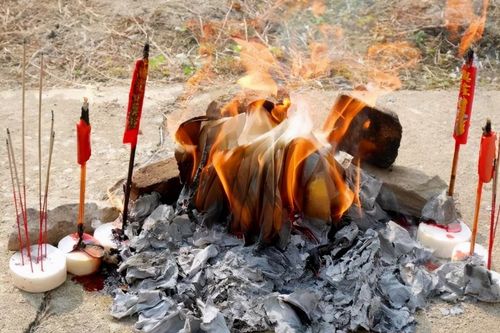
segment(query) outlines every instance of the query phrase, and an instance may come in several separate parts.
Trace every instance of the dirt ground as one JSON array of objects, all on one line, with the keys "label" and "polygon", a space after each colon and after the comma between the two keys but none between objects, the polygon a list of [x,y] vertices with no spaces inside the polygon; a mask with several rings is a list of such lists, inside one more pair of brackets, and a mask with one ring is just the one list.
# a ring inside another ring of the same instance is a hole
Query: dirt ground
[{"label": "dirt ground", "polygon": [[[48,90],[44,95],[44,119],[48,119],[49,110],[54,110],[56,135],[55,154],[51,183],[49,208],[65,203],[78,201],[78,171],[76,163],[74,124],[79,115],[79,107],[83,96],[89,96],[91,103],[91,120],[93,127],[93,154],[88,166],[88,200],[100,200],[116,179],[125,176],[128,154],[128,149],[121,142],[127,87],[110,87],[103,89],[60,89]],[[133,320],[117,322],[109,314],[111,297],[97,293],[86,292],[78,285],[68,279],[64,285],[51,293],[46,311],[37,315],[43,296],[21,292],[10,284],[7,265],[10,254],[6,249],[7,237],[1,237],[0,245],[0,332],[26,332],[33,322],[35,332],[82,332],[82,327],[88,332],[132,332]],[[451,162],[453,143],[450,134],[454,117],[455,91],[399,91],[381,97],[379,103],[397,112],[403,126],[403,138],[396,165],[412,167],[447,180]],[[137,158],[138,165],[167,156],[172,153],[173,146],[168,133],[160,147],[159,128],[170,115],[179,113],[179,106],[174,100],[184,92],[181,84],[148,89]],[[479,144],[480,128],[486,116],[492,118],[494,128],[498,128],[500,123],[490,106],[500,104],[500,92],[480,90],[477,95],[469,143],[462,149],[456,192],[459,197],[465,221],[470,224],[475,193],[477,148]],[[418,332],[471,332],[475,330],[495,332],[500,315],[500,306],[482,303],[462,305],[466,313],[453,317],[442,315],[440,309],[453,306],[442,302],[432,302],[428,309],[418,312]],[[16,139],[15,144],[19,147],[20,124],[16,115],[19,108],[19,90],[4,90],[0,95],[3,102],[0,106],[0,114],[9,115],[0,119],[0,127],[10,127]],[[0,165],[2,171],[0,181],[1,187],[0,206],[1,212],[0,233],[5,235],[13,228],[14,218],[6,158],[2,159]],[[301,93],[310,101],[315,119],[324,119],[337,92],[325,90],[308,90]],[[212,99],[227,92],[227,89],[219,88],[198,95],[184,105],[190,114],[201,113]],[[485,245],[491,185],[486,185],[482,203],[479,242]],[[36,167],[28,167],[30,205],[36,205],[37,180]],[[30,131],[30,136],[27,140],[29,165],[37,165],[36,134]],[[28,91],[28,124],[36,124],[36,91]],[[497,270],[500,266],[500,247],[495,250],[494,266]]]},{"label": "dirt ground", "polygon": [[[396,164],[415,168],[448,181],[453,147],[452,133],[461,60],[457,55],[459,40],[446,28],[446,0],[403,1],[239,0],[184,1],[180,0],[37,0],[1,0],[0,6],[0,128],[11,128],[18,159],[20,155],[20,95],[22,44],[26,40],[27,56],[27,141],[29,206],[37,206],[37,91],[40,54],[44,53],[45,65],[43,115],[43,147],[47,148],[50,110],[54,110],[56,137],[48,208],[77,201],[79,171],[77,167],[74,128],[84,95],[90,98],[93,152],[88,168],[87,199],[103,200],[107,189],[126,173],[129,150],[121,141],[128,90],[133,62],[140,54],[147,35],[151,44],[150,71],[136,162],[140,165],[171,155],[174,147],[169,132],[179,120],[203,112],[211,99],[236,89],[236,79],[242,75],[241,50],[234,38],[256,41],[266,46],[276,60],[273,74],[280,85],[297,90],[310,99],[315,119],[324,118],[339,89],[347,89],[374,81],[390,88],[405,89],[380,97],[379,103],[397,112],[403,125],[403,140]],[[20,292],[11,285],[8,270],[7,234],[13,226],[14,216],[6,153],[3,147],[0,162],[0,233],[6,237],[0,237],[0,332],[132,332],[134,320],[116,321],[109,314],[111,297],[98,293],[88,293],[70,280],[47,296]],[[500,127],[500,121],[493,108],[500,106],[500,3],[496,0],[489,1],[483,38],[474,44],[479,56],[478,88],[469,142],[462,150],[456,187],[465,221],[470,224],[476,187],[477,153],[481,128],[487,116],[492,119],[494,129]],[[498,331],[500,305],[464,303],[462,316],[444,316],[439,310],[453,305],[434,301],[429,308],[417,314],[418,332],[451,332]],[[491,185],[486,185],[483,197],[479,242],[485,245]],[[483,1],[474,0],[469,11],[458,21],[458,33],[464,33],[471,19],[480,16]],[[500,271],[500,247],[495,250],[494,267]]]}]

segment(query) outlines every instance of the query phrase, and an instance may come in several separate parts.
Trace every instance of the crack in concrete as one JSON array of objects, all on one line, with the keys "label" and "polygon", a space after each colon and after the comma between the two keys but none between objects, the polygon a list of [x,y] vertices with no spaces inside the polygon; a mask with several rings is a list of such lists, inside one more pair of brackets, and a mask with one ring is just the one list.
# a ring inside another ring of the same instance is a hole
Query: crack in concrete
[{"label": "crack in concrete", "polygon": [[41,303],[37,311],[36,315],[34,319],[29,325],[24,332],[25,333],[34,333],[40,325],[43,320],[47,317],[49,308],[49,304],[51,300],[51,291],[47,291],[49,292],[45,292]]}]

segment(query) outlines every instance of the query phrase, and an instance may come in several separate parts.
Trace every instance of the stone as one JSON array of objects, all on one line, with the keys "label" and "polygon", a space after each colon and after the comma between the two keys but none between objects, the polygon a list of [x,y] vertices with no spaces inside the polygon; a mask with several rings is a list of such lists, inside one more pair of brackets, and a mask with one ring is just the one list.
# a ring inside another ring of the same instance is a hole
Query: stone
[{"label": "stone", "polygon": [[[48,211],[47,240],[48,244],[56,245],[64,237],[77,231],[76,223],[78,216],[78,203],[62,205]],[[119,216],[120,212],[117,208],[110,206],[103,202],[87,202],[85,205],[85,215],[84,228],[85,232],[92,234],[94,229],[92,225],[92,220],[99,220],[103,223],[114,221]],[[38,242],[39,230],[39,211],[35,209],[30,208],[27,210],[30,242],[34,244]],[[17,226],[13,225],[8,241],[8,250],[15,251],[19,250],[19,246],[17,230]],[[23,234],[23,244],[25,244],[25,238]],[[22,223],[22,216],[19,221]],[[23,233],[23,227],[20,231]]]},{"label": "stone", "polygon": [[394,166],[390,169],[380,169],[367,164],[362,166],[365,171],[383,182],[377,201],[385,211],[392,211],[419,218],[423,208],[428,201],[436,195],[447,189],[447,184],[438,176],[430,176],[419,170],[407,167],[399,166]]},{"label": "stone", "polygon": [[[160,200],[164,203],[171,204],[176,202],[182,188],[180,181],[178,166],[174,156],[160,161],[145,165],[134,170],[130,198],[134,202],[140,195],[158,192],[161,196]],[[107,199],[112,202],[113,206],[118,207],[121,211],[123,204],[124,189],[125,179],[122,178],[107,190]]]},{"label": "stone", "polygon": [[179,177],[179,172],[177,162],[174,157],[172,157],[150,164],[148,164],[135,170],[132,179],[132,188],[131,193],[134,193],[135,197],[153,192],[157,192],[161,194],[161,201],[168,204],[176,202],[182,188]]}]

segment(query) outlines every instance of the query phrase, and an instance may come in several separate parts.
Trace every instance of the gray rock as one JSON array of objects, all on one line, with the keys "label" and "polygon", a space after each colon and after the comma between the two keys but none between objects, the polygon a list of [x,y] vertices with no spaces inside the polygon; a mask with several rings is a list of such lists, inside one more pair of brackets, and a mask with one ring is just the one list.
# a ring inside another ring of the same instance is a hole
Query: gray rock
[{"label": "gray rock", "polygon": [[397,212],[416,217],[420,217],[423,208],[428,201],[433,197],[447,189],[447,184],[438,176],[430,176],[418,170],[401,166],[395,166],[389,170],[384,170],[367,165],[362,166],[365,171],[383,182],[378,199],[377,200],[384,210],[388,210]]},{"label": "gray rock", "polygon": [[[48,211],[47,239],[49,244],[57,245],[58,241],[66,235],[76,232],[76,223],[78,216],[78,204],[64,204]],[[118,209],[103,202],[87,202],[85,205],[85,213],[84,230],[88,233],[92,233],[94,229],[92,225],[92,220],[99,220],[103,223],[114,221],[118,217],[120,213]],[[29,229],[29,235],[31,244],[38,242],[39,228],[39,210],[28,208],[27,212]],[[14,251],[19,250],[19,246],[17,230],[17,226],[13,225],[8,241],[8,250]],[[25,245],[25,238],[23,233],[23,243]],[[22,216],[20,216],[20,221],[22,224]]]}]

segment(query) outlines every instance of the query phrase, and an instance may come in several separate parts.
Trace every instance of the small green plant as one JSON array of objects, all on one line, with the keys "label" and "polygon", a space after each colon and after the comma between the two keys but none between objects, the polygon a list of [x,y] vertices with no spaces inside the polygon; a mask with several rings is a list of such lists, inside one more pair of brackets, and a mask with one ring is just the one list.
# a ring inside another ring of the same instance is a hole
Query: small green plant
[{"label": "small green plant", "polygon": [[241,45],[237,44],[232,44],[230,47],[231,50],[236,53],[240,53],[242,49]]},{"label": "small green plant", "polygon": [[166,59],[164,55],[163,54],[159,54],[159,55],[153,57],[149,59],[149,66],[151,70],[155,70],[156,69],[160,66],[165,63]]},{"label": "small green plant", "polygon": [[414,39],[415,43],[418,48],[422,49],[425,47],[425,43],[427,38],[427,35],[424,31],[420,30],[414,34]]},{"label": "small green plant", "polygon": [[182,67],[183,72],[185,76],[189,76],[193,75],[196,70],[196,67],[194,65],[188,64],[183,64]]}]

